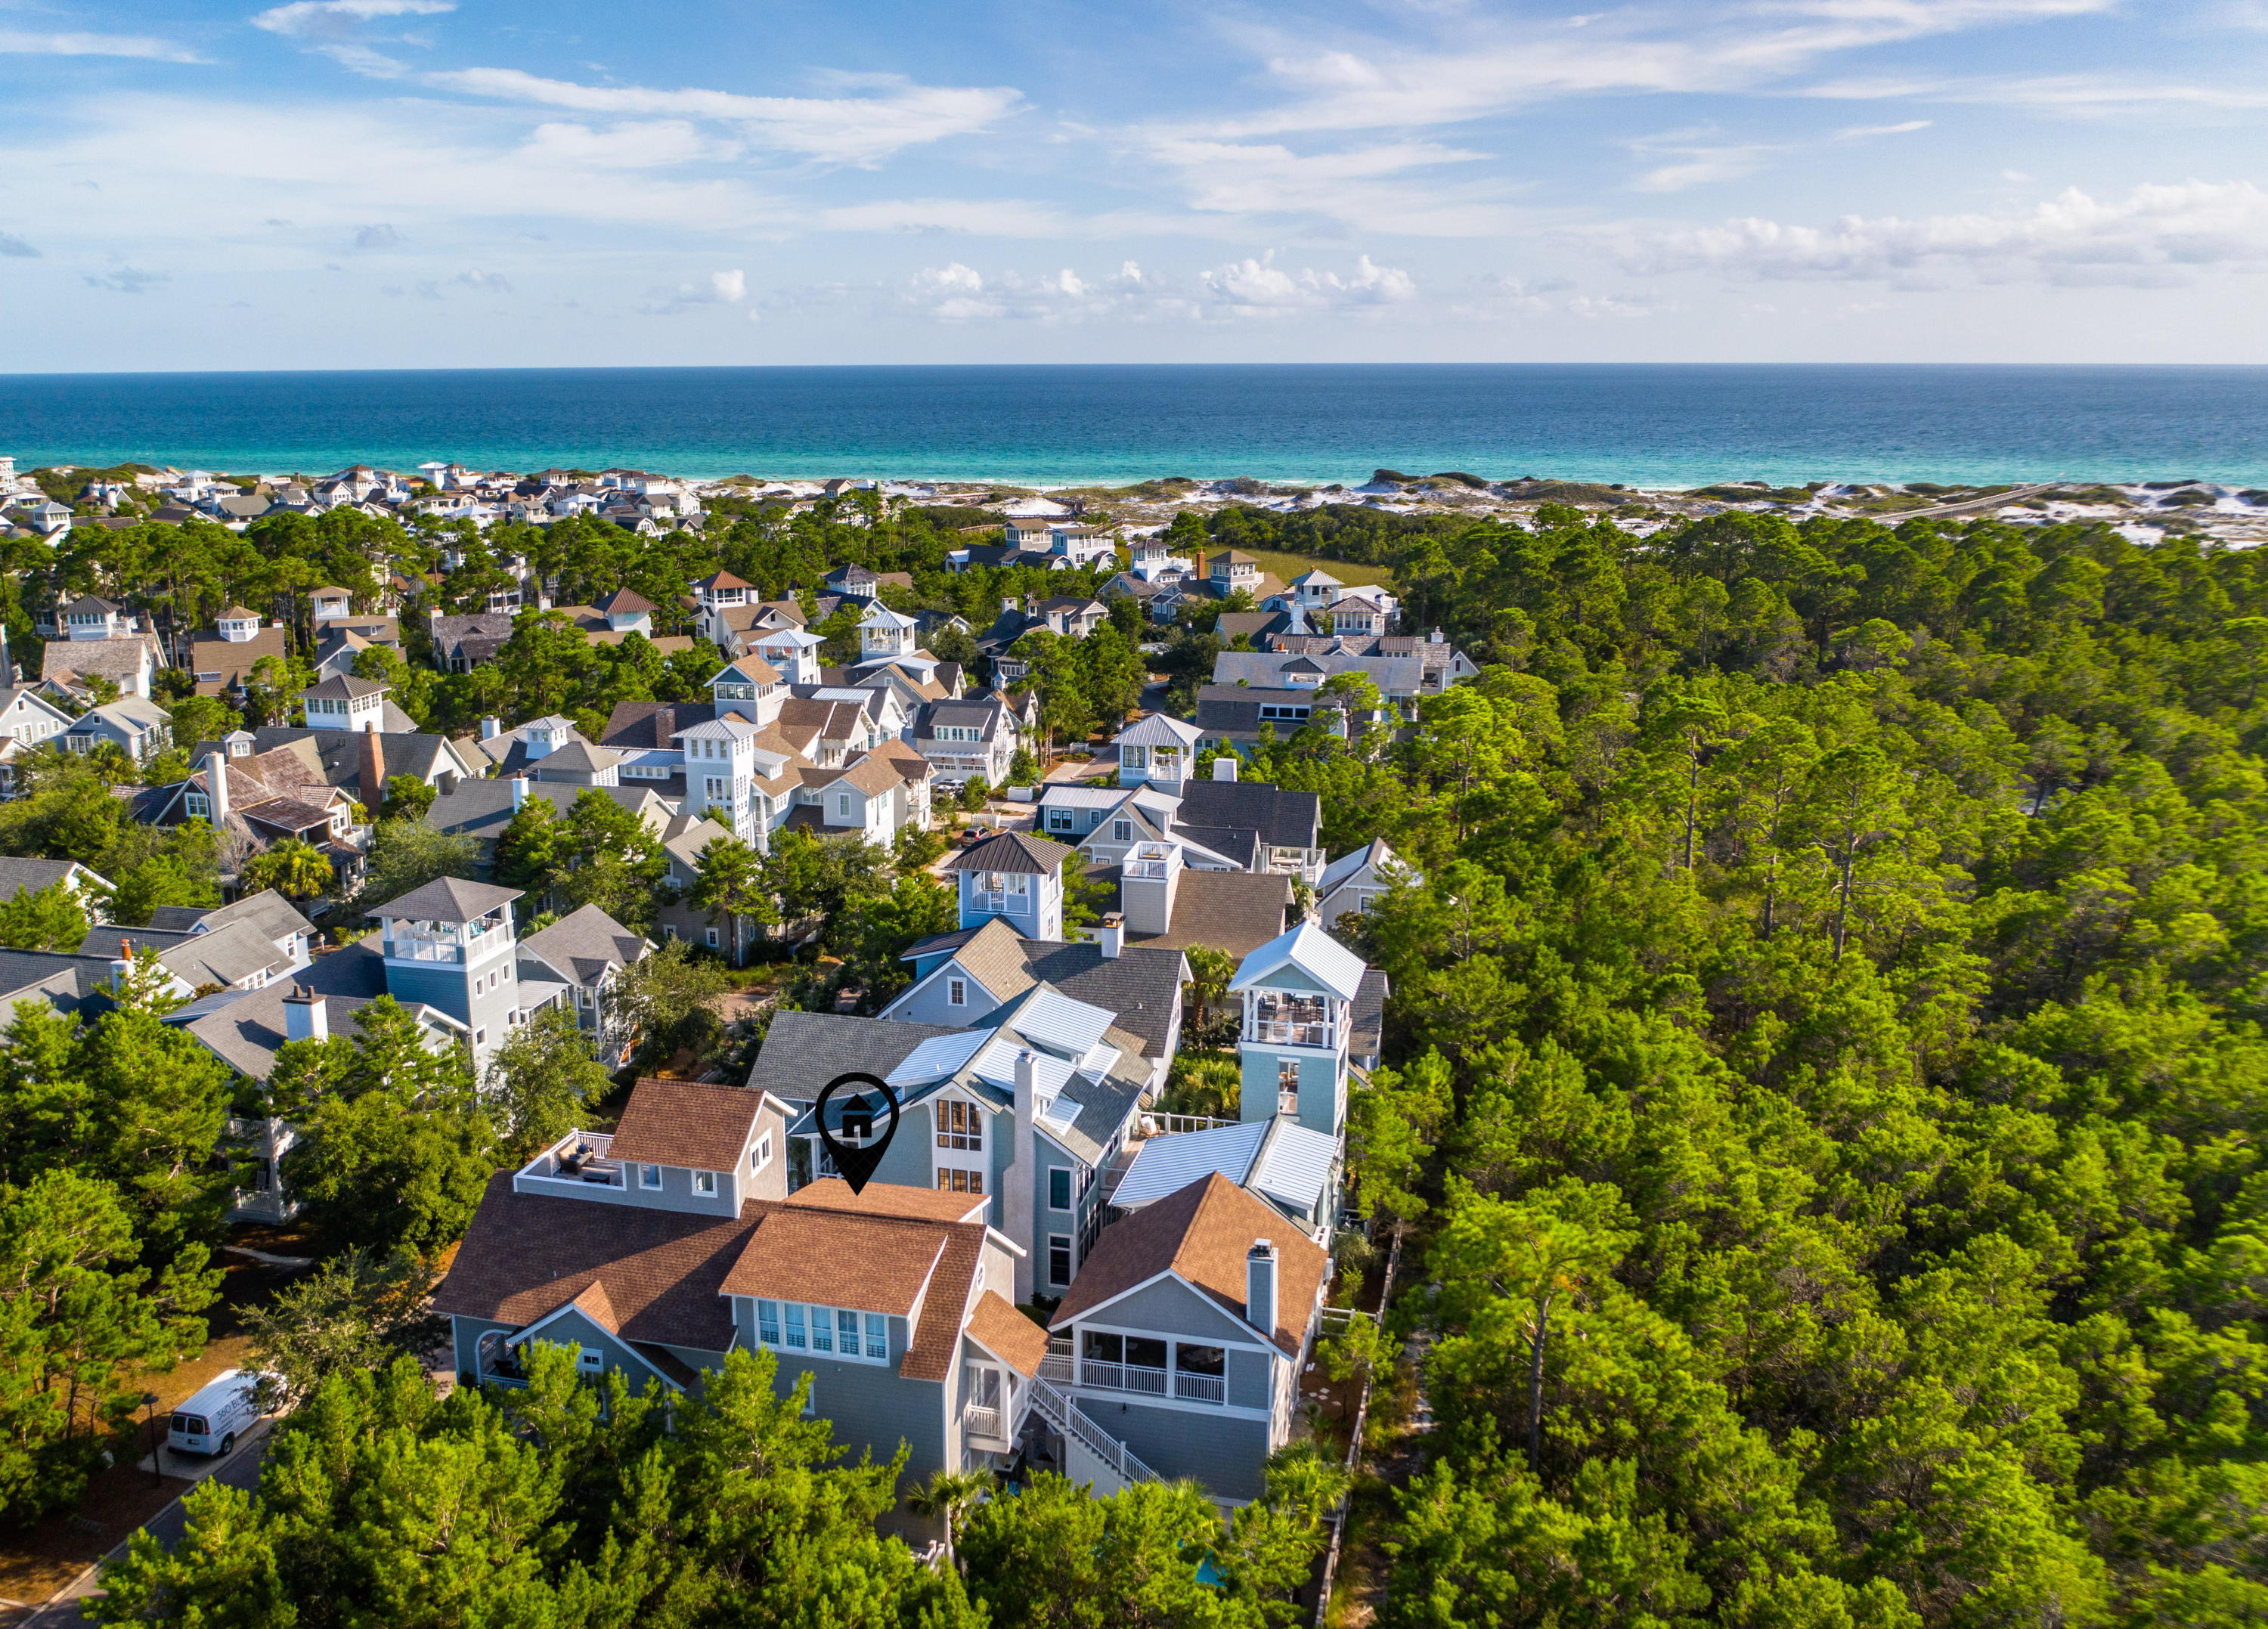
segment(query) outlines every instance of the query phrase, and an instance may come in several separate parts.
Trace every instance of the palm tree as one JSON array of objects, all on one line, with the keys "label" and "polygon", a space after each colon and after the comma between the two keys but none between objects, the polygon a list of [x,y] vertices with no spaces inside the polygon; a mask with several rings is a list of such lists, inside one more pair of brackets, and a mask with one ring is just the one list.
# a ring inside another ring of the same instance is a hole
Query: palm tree
[{"label": "palm tree", "polygon": [[957,1522],[962,1512],[981,1500],[991,1490],[995,1480],[989,1471],[951,1472],[940,1468],[908,1496],[909,1510],[917,1516],[942,1521],[945,1531],[945,1552],[947,1564],[959,1569],[954,1546]]},{"label": "palm tree", "polygon": [[241,888],[247,894],[272,888],[292,900],[306,900],[326,889],[333,881],[333,869],[329,859],[304,840],[291,838],[274,844],[251,859],[242,868]]}]

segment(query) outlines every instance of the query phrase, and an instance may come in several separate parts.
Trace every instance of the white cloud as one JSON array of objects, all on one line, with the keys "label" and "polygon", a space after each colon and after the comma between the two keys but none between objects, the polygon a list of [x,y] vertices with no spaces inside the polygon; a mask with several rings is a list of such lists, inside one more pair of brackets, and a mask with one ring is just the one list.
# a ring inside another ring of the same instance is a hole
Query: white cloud
[{"label": "white cloud", "polygon": [[1931,128],[1933,121],[1917,119],[1891,124],[1844,128],[1835,132],[1835,139],[1841,140],[1859,139],[1911,133]]},{"label": "white cloud", "polygon": [[401,41],[408,37],[372,31],[366,26],[377,20],[435,16],[455,11],[455,0],[293,0],[254,15],[251,19],[255,27],[298,41],[356,71],[379,77],[392,77],[407,71],[404,63],[373,48],[372,40]]},{"label": "white cloud", "polygon": [[107,34],[75,32],[38,32],[0,28],[0,54],[73,56],[107,56],[197,64],[210,61],[187,47],[151,36]]},{"label": "white cloud", "polygon": [[1403,35],[1323,44],[1279,30],[1250,35],[1273,78],[1295,95],[1287,105],[1219,122],[1220,134],[1425,127],[1470,121],[1544,100],[1601,93],[1695,93],[1773,86],[1840,54],[1990,26],[2053,19],[2110,11],[2118,0],[1762,0],[1706,10],[1638,5],[1589,15],[1583,28],[1570,31],[1563,19],[1486,19],[1468,12],[1454,18],[1454,38],[1412,45]]},{"label": "white cloud", "polygon": [[1645,274],[1708,269],[1760,278],[1927,284],[1961,274],[1982,281],[2031,280],[2076,285],[2168,286],[2183,283],[2198,268],[2268,269],[2268,193],[2249,181],[2206,183],[2139,186],[2122,200],[2102,201],[2073,188],[2028,209],[1913,217],[1848,216],[1824,228],[1746,217],[1708,226],[1625,222],[1597,232],[1629,269]]},{"label": "white cloud", "polygon": [[26,240],[4,232],[0,232],[0,257],[24,258],[40,258],[40,251]]},{"label": "white cloud", "polygon": [[685,283],[640,308],[644,314],[666,316],[711,306],[740,303],[747,295],[745,272],[740,268],[711,272],[706,284]]},{"label": "white cloud", "polygon": [[574,122],[545,122],[535,127],[523,150],[543,161],[577,166],[588,165],[619,169],[662,168],[707,161],[726,161],[740,155],[740,145],[705,136],[693,122],[681,120],[629,121],[601,129]]},{"label": "white cloud", "polygon": [[151,287],[171,281],[167,274],[142,271],[129,266],[122,266],[113,271],[98,276],[90,274],[83,277],[85,286],[138,296]]},{"label": "white cloud", "polygon": [[[269,217],[291,216],[305,232],[352,240],[374,221],[391,224],[394,236],[366,240],[371,247],[442,246],[456,235],[490,239],[525,233],[528,223],[565,221],[644,231],[667,229],[701,235],[779,232],[788,202],[733,174],[679,176],[581,158],[556,142],[500,143],[491,118],[432,102],[268,100],[259,103],[118,93],[62,110],[65,128],[56,136],[23,122],[0,130],[0,171],[14,178],[11,203],[28,218],[83,221],[88,210],[69,190],[73,175],[104,176],[103,226],[134,219],[136,244],[166,242],[177,254],[203,254],[232,232],[254,231]],[[191,195],[202,200],[193,221],[179,215],[178,199]],[[490,252],[468,242],[457,251],[460,262]]]},{"label": "white cloud", "polygon": [[821,230],[831,232],[880,232],[914,233],[963,233],[971,235],[1027,238],[1064,236],[1077,230],[1077,225],[1049,205],[1024,200],[972,200],[945,198],[879,201],[828,208],[819,211],[815,223]]},{"label": "white cloud", "polygon": [[1021,94],[1010,87],[926,87],[895,76],[866,76],[851,82],[874,93],[832,98],[763,97],[695,88],[665,90],[630,86],[594,86],[534,76],[519,69],[478,68],[431,74],[429,83],[477,96],[600,114],[675,116],[707,120],[733,126],[750,144],[834,163],[871,166],[908,147],[988,129],[1021,107]]},{"label": "white cloud", "polygon": [[1365,254],[1359,259],[1357,270],[1350,278],[1307,269],[1295,274],[1276,267],[1272,251],[1262,257],[1233,262],[1199,273],[1199,283],[1214,304],[1234,315],[1280,315],[1297,312],[1373,310],[1416,299],[1416,284],[1406,271],[1377,266]]},{"label": "white cloud", "polygon": [[1657,165],[1631,184],[1635,191],[1660,193],[1676,192],[1693,186],[1742,178],[1755,172],[1777,148],[1759,144],[1715,144],[1702,139],[1706,131],[1681,131],[1639,138],[1627,144],[1633,154],[1646,161],[1665,158],[1674,161]]},{"label": "white cloud", "polygon": [[368,252],[387,252],[401,247],[403,240],[401,233],[389,222],[362,225],[356,230],[352,246],[358,250]]},{"label": "white cloud", "polygon": [[460,274],[452,280],[453,284],[484,292],[508,293],[512,292],[512,284],[502,274],[476,269],[471,269]]}]

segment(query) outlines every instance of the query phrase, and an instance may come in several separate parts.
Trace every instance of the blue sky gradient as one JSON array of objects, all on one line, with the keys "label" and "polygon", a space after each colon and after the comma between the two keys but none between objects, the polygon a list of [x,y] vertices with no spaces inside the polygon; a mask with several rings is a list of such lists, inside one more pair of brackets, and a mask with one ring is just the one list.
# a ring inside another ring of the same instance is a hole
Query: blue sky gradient
[{"label": "blue sky gradient", "polygon": [[1042,0],[953,6],[297,0],[274,7],[0,0],[0,305],[9,371],[936,361],[1437,360],[2268,361],[2267,3],[2253,0],[1820,0],[1573,8],[1455,4],[1084,5]]}]

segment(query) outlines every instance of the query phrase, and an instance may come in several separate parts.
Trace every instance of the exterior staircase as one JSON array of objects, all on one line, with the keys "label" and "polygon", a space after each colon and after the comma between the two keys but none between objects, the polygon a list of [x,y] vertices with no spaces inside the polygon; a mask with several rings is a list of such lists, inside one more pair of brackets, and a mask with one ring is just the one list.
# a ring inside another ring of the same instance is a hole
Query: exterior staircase
[{"label": "exterior staircase", "polygon": [[1075,1405],[1071,1397],[1044,1377],[1035,1377],[1031,1382],[1031,1404],[1064,1441],[1066,1453],[1065,1473],[1072,1482],[1089,1484],[1097,1496],[1107,1497],[1136,1482],[1164,1480],[1140,1461],[1124,1443],[1111,1436]]}]

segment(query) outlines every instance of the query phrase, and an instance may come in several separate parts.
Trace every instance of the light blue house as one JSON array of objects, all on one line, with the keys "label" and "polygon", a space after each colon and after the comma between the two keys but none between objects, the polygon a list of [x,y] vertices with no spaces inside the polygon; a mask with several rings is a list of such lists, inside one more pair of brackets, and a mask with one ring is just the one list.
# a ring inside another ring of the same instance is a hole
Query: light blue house
[{"label": "light blue house", "polygon": [[1301,1125],[1336,1139],[1341,1137],[1345,1120],[1353,1010],[1367,969],[1361,959],[1312,923],[1304,923],[1246,955],[1229,990],[1242,998],[1241,1118],[1252,1121],[1289,1115]]},{"label": "light blue house", "polygon": [[1020,832],[1003,832],[957,854],[945,867],[956,876],[961,926],[972,929],[994,918],[1001,918],[1027,939],[1059,941],[1063,938],[1063,861],[1074,851],[1067,845]]}]

